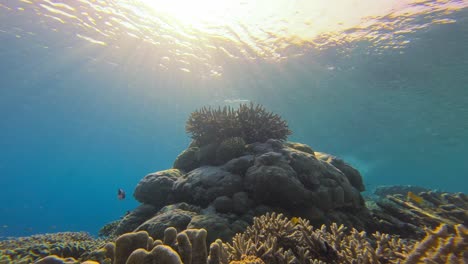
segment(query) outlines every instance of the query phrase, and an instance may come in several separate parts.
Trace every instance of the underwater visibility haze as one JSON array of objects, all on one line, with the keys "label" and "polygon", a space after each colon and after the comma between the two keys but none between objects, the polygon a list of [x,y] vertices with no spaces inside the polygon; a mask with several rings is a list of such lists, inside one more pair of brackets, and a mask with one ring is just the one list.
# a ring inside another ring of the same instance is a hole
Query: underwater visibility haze
[{"label": "underwater visibility haze", "polygon": [[139,181],[148,173],[172,168],[175,158],[190,144],[191,138],[185,131],[185,123],[193,111],[204,106],[237,106],[247,103],[257,103],[286,120],[292,133],[287,140],[308,144],[316,151],[325,152],[341,158],[361,172],[367,192],[380,185],[413,185],[450,192],[468,193],[468,6],[468,1],[444,0],[353,1],[349,0],[327,1],[234,1],[68,0],[2,0],[0,4],[0,238],[63,231],[85,231],[96,234],[103,225],[121,217],[138,205],[132,194]]}]

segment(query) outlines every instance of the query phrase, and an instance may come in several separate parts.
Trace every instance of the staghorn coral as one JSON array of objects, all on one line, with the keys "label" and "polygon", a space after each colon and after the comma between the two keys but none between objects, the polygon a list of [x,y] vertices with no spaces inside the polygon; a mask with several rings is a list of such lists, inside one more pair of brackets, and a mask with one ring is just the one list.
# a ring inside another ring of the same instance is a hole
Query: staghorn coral
[{"label": "staghorn coral", "polygon": [[250,105],[245,104],[241,104],[236,112],[238,121],[241,128],[241,137],[248,143],[259,142],[263,142],[269,139],[275,139],[286,140],[288,135],[292,134],[292,131],[288,129],[286,121],[282,120],[280,116],[267,111],[260,105],[255,105],[251,102]]},{"label": "staghorn coral", "polygon": [[214,142],[219,143],[228,138],[235,137],[241,137],[248,143],[259,142],[263,142],[269,139],[279,139],[284,140],[292,133],[288,128],[287,123],[279,116],[265,110],[263,106],[250,103],[250,105],[245,104],[241,104],[238,109],[234,109],[228,106],[222,108],[214,109],[210,107],[204,107],[191,113],[186,125],[186,130],[196,142],[198,146],[203,146]]},{"label": "staghorn coral", "polygon": [[224,139],[229,137],[238,136],[240,133],[240,128],[236,120],[236,113],[233,108],[224,106],[224,108],[218,107],[218,109],[214,109],[210,107],[204,107],[191,113],[189,118],[186,123],[186,132],[191,134],[192,139],[196,142],[198,146],[202,146],[212,142],[220,142]]},{"label": "staghorn coral", "polygon": [[228,245],[228,251],[230,254],[230,261],[241,260],[243,255],[252,255],[257,256],[262,259],[265,263],[291,263],[289,262],[308,263],[307,259],[314,259],[329,262],[337,261],[337,256],[335,250],[317,233],[313,232],[312,227],[305,221],[301,219],[296,223],[291,222],[281,214],[271,213],[263,216],[254,218],[253,226],[248,227],[244,234],[237,234],[233,239],[232,245]]},{"label": "staghorn coral", "polygon": [[368,237],[365,232],[360,232],[355,229],[348,232],[346,226],[333,224],[328,228],[324,225],[319,229],[314,229],[307,220],[296,218],[292,222],[281,214],[272,213],[255,219],[253,225],[246,230],[243,234],[239,234],[234,237],[232,244],[227,244],[230,261],[239,261],[247,255],[260,257],[265,263],[351,263],[399,263],[411,249],[412,243],[387,235],[375,232],[372,237]]}]

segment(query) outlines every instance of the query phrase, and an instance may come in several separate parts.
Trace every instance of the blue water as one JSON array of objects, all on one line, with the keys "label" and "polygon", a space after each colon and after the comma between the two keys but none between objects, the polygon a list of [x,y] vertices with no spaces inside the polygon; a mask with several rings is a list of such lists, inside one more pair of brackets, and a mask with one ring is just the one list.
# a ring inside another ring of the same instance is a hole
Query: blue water
[{"label": "blue water", "polygon": [[[468,74],[468,10],[464,8],[445,16],[457,22],[444,24],[434,23],[404,35],[410,43],[398,49],[384,49],[366,39],[335,43],[324,48],[300,47],[301,55],[275,61],[260,58],[218,58],[216,69],[222,69],[220,76],[209,78],[202,73],[203,67],[189,73],[172,68],[157,70],[161,61],[157,46],[136,40],[126,43],[126,49],[92,43],[86,39],[73,37],[75,28],[66,24],[61,28],[51,22],[38,23],[40,16],[6,9],[16,4],[10,1],[0,9],[0,213],[0,237],[27,235],[35,233],[84,230],[96,234],[102,225],[118,218],[139,204],[132,197],[133,188],[146,173],[170,168],[175,158],[191,142],[183,128],[190,112],[204,105],[236,105],[240,101],[247,100],[262,104],[288,121],[293,134],[289,140],[307,143],[315,149],[341,157],[360,170],[368,189],[384,184],[410,184],[454,192],[468,192]],[[119,187],[127,191],[127,199],[119,201],[115,195]]]}]

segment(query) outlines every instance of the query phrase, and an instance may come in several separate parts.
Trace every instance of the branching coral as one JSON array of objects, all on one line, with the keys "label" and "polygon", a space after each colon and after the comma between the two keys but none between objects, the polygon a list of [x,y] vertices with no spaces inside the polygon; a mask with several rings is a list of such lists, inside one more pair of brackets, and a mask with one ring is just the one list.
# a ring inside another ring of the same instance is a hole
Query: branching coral
[{"label": "branching coral", "polygon": [[312,227],[305,220],[299,219],[294,223],[289,220],[281,214],[274,213],[255,218],[252,226],[248,227],[246,231],[242,234],[237,234],[233,239],[232,245],[228,244],[228,249],[231,261],[237,260],[241,260],[243,255],[253,255],[257,256],[267,263],[309,263],[308,260],[314,259],[329,262],[333,262],[337,260],[337,256],[336,252],[320,234],[313,231]]},{"label": "branching coral", "polygon": [[242,138],[248,143],[259,142],[263,142],[269,139],[278,139],[285,140],[292,132],[288,128],[287,123],[278,115],[267,111],[260,105],[254,105],[251,102],[250,106],[242,103],[236,113],[238,122],[241,128]]},{"label": "branching coral", "polygon": [[405,258],[404,264],[431,263],[448,263],[455,264],[460,263],[460,264],[468,262],[468,229],[464,226],[460,224],[454,226],[455,232],[453,235],[449,231],[448,225],[443,224],[433,231],[429,230],[426,230],[427,235],[422,241],[418,243],[410,253],[402,256]]},{"label": "branching coral", "polygon": [[215,109],[208,107],[204,107],[200,109],[192,112],[186,123],[186,131],[191,134],[191,137],[201,146],[213,142],[220,142],[225,138],[237,136],[240,134],[240,129],[236,117],[236,112],[233,108],[227,107]]},{"label": "branching coral", "polygon": [[306,264],[317,263],[398,263],[410,249],[412,244],[391,236],[375,232],[372,237],[367,237],[366,232],[360,232],[355,229],[348,232],[346,227],[333,224],[328,228],[324,225],[319,229],[314,229],[307,220],[299,219],[290,220],[280,214],[268,214],[254,219],[254,224],[245,233],[236,235],[232,243],[227,245],[231,261],[240,260],[246,255],[253,255],[259,257],[266,263],[302,263]]},{"label": "branching coral", "polygon": [[279,115],[266,111],[264,106],[251,104],[241,104],[237,110],[227,106],[222,108],[214,109],[210,107],[204,107],[191,113],[186,125],[186,130],[197,143],[200,147],[210,143],[219,143],[228,138],[236,137],[240,137],[244,139],[246,143],[263,142],[270,138],[275,139],[285,139],[292,133],[288,128],[287,124]]},{"label": "branching coral", "polygon": [[[108,243],[101,249],[81,257],[83,263],[97,263],[90,260],[102,263],[120,263],[135,264],[156,263],[179,264],[280,264],[327,264],[342,263],[347,264],[364,263],[383,264],[450,263],[465,263],[468,259],[468,229],[462,225],[455,225],[453,233],[448,225],[442,225],[434,231],[428,231],[425,239],[418,243],[402,240],[397,237],[377,232],[368,237],[365,232],[360,232],[355,229],[348,230],[342,225],[333,224],[329,227],[323,226],[319,229],[314,229],[307,220],[297,218],[289,219],[281,214],[271,213],[254,219],[254,223],[242,234],[238,234],[233,238],[232,243],[225,244],[219,239],[212,243],[208,254],[206,243],[207,232],[203,229],[190,229],[177,233],[176,228],[168,228],[164,233],[164,239],[155,241],[146,232],[128,233],[121,236],[113,243]],[[0,263],[12,263],[4,262],[0,256]]]},{"label": "branching coral", "polygon": [[360,232],[354,228],[349,231],[342,225],[333,224],[328,228],[324,225],[319,229],[314,229],[307,220],[300,219],[289,220],[280,214],[268,214],[254,220],[254,224],[245,233],[236,235],[232,244],[227,245],[231,260],[239,260],[248,255],[257,256],[267,263],[350,263],[392,263],[402,263],[406,264],[427,263],[468,263],[468,229],[460,224],[454,226],[454,232],[450,231],[449,225],[442,225],[434,231],[427,230],[427,237],[417,244],[412,241],[403,240],[394,236],[377,232],[368,237],[364,231]]}]

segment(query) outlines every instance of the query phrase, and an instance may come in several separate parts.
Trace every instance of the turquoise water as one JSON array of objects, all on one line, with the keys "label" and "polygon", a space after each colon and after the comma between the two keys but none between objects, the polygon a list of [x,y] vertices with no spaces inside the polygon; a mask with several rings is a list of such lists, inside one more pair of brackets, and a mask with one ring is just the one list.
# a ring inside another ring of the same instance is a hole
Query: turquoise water
[{"label": "turquoise water", "polygon": [[[341,157],[361,171],[368,190],[378,185],[409,184],[454,192],[468,192],[468,165],[466,161],[468,144],[468,3],[460,1],[429,2],[434,8],[426,12],[408,15],[380,16],[373,25],[343,29],[334,35],[324,35],[298,42],[274,36],[264,39],[250,35],[247,42],[241,34],[237,43],[229,37],[215,41],[216,32],[192,42],[187,35],[204,32],[174,27],[172,33],[162,27],[153,27],[147,32],[140,30],[138,34],[123,34],[123,29],[115,26],[116,18],[101,35],[96,33],[101,24],[78,20],[57,11],[61,9],[77,12],[86,5],[71,1],[64,7],[49,1],[7,1],[0,4],[0,153],[0,237],[25,235],[47,232],[84,230],[96,234],[102,225],[118,218],[137,205],[131,194],[138,181],[146,174],[171,167],[175,157],[191,142],[183,128],[190,112],[204,105],[234,105],[249,101],[260,103],[287,120],[293,133],[289,140],[307,143],[315,149]],[[119,201],[116,195],[118,187],[127,191],[127,199]],[[136,27],[141,24],[133,12],[127,19]],[[105,1],[98,1],[96,5],[105,5]]]}]

